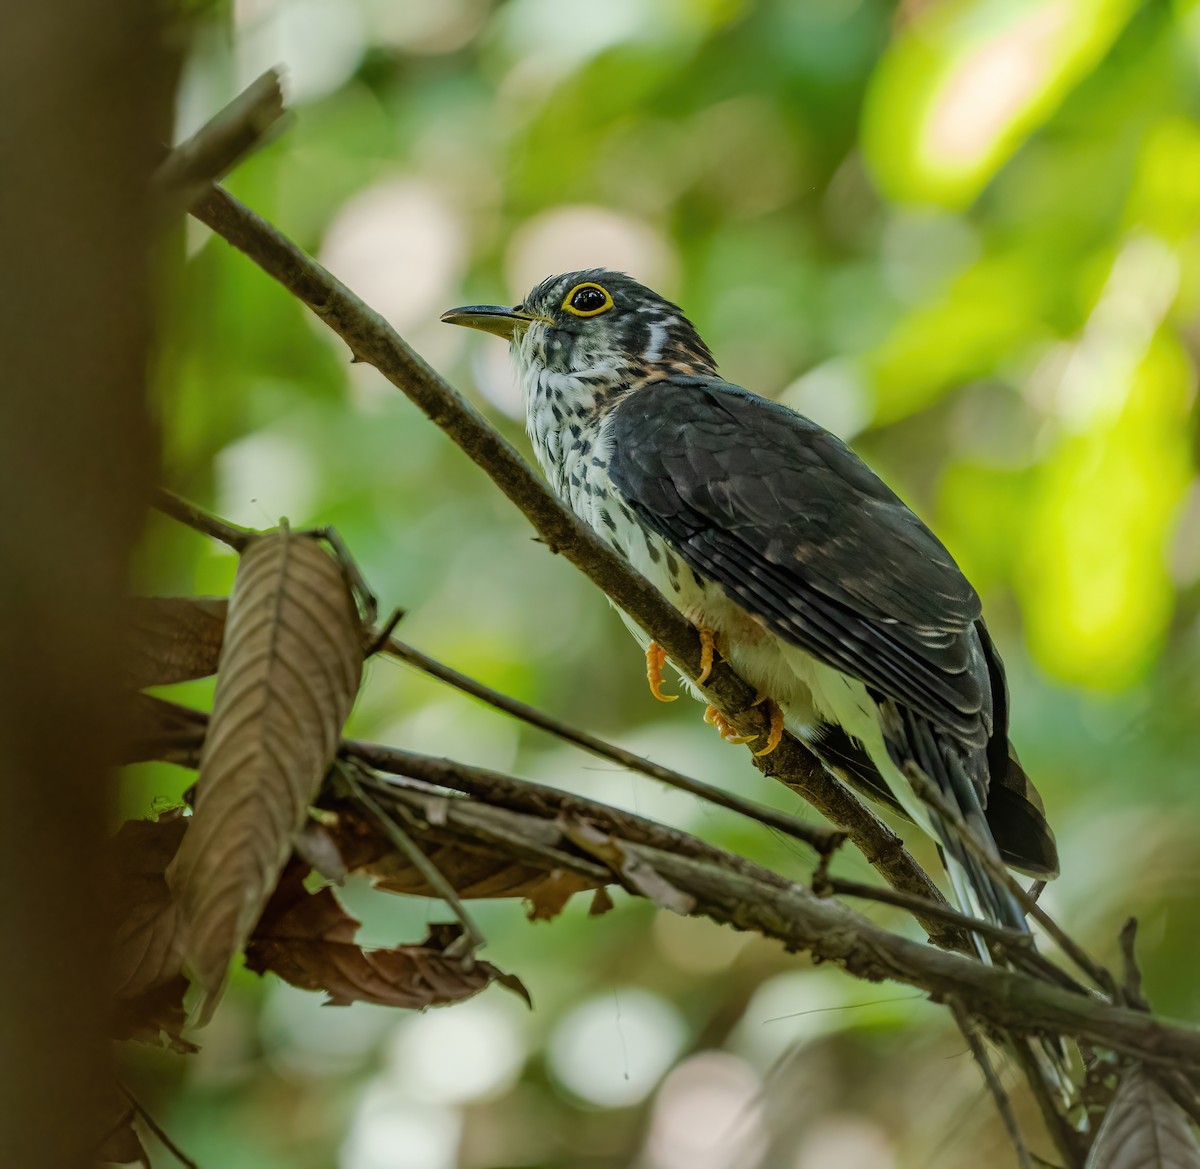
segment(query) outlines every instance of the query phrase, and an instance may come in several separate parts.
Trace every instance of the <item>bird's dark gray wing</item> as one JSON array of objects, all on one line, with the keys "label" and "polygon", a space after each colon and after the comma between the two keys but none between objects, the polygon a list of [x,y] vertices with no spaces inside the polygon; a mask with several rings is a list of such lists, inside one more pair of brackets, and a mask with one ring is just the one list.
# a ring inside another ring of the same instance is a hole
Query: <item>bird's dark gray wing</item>
[{"label": "bird's dark gray wing", "polygon": [[[641,522],[664,538],[697,573],[722,585],[728,594],[782,637],[917,715],[967,748],[984,748],[997,730],[1006,744],[1006,727],[995,727],[989,664],[976,626],[980,619],[980,600],[942,544],[902,501],[835,436],[790,410],[717,379],[677,378],[654,383],[624,400],[613,412],[609,475]],[[986,774],[975,778],[981,799],[986,802]]]}]

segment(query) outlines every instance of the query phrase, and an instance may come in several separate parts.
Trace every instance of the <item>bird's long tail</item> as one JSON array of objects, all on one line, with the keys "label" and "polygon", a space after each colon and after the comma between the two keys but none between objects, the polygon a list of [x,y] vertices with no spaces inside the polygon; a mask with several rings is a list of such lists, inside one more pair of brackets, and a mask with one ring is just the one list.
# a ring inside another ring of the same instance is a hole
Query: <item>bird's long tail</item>
[{"label": "bird's long tail", "polygon": [[[959,743],[937,733],[923,717],[906,710],[897,710],[903,733],[901,742],[888,741],[889,752],[927,807],[930,824],[941,845],[951,882],[961,909],[994,924],[1029,932],[1025,916],[1005,881],[997,875],[1001,860],[985,816],[984,801],[986,797],[986,757],[982,750],[969,754]],[[982,849],[992,859],[990,866],[980,853]],[[963,838],[969,833],[974,847]],[[926,784],[932,791],[920,790]]]},{"label": "bird's long tail", "polygon": [[[931,825],[939,840],[950,880],[960,909],[993,924],[1031,933],[1023,911],[1007,882],[1000,878],[1000,855],[987,823],[980,785],[971,777],[972,764],[987,763],[966,755],[960,745],[937,734],[923,718],[906,711],[901,714],[906,749],[892,757],[919,790],[920,782],[931,783],[939,799],[926,798]],[[1071,1099],[1073,1088],[1064,1046],[1057,1039],[1043,1039],[1036,1042],[1038,1061],[1065,1101]],[[982,961],[992,962],[985,940],[975,933],[972,938]],[[980,854],[981,849],[993,859],[990,865]],[[964,839],[969,832],[971,844]]]}]

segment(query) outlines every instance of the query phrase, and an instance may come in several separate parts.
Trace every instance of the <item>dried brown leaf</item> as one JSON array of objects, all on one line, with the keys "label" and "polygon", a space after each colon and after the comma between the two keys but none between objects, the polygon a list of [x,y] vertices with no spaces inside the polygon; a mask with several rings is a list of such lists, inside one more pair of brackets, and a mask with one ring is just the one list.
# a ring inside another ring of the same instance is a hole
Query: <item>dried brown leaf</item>
[{"label": "dried brown leaf", "polygon": [[576,873],[566,870],[555,870],[542,876],[542,880],[525,895],[527,903],[527,917],[532,922],[551,920],[560,914],[570,898],[577,892],[594,887],[594,883]]},{"label": "dried brown leaf", "polygon": [[96,1159],[100,1164],[140,1165],[150,1169],[150,1161],[135,1126],[135,1111],[123,1102],[116,1110],[112,1121],[97,1150]]},{"label": "dried brown leaf", "polygon": [[129,623],[125,662],[126,682],[131,689],[170,684],[208,676],[216,672],[223,639],[228,601],[222,598],[154,597],[133,599]]},{"label": "dried brown leaf", "polygon": [[246,965],[259,974],[270,970],[298,988],[326,992],[328,1005],[343,1005],[358,1001],[415,1009],[451,1003],[470,997],[495,980],[529,999],[520,982],[488,963],[447,956],[443,951],[460,936],[456,927],[433,926],[426,942],[389,949],[366,950],[354,941],[360,923],[343,909],[329,887],[310,895],[302,889],[302,867],[293,865],[285,876],[246,949]]},{"label": "dried brown leaf", "polygon": [[627,851],[622,841],[586,821],[570,817],[559,817],[558,825],[571,842],[605,864],[615,873],[619,874],[626,884],[661,907],[683,915],[689,915],[695,908],[695,899],[674,886],[646,862]]},{"label": "dried brown leaf", "polygon": [[159,819],[126,821],[113,838],[109,846],[111,888],[109,898],[113,942],[112,955],[113,992],[118,998],[133,999],[177,977],[182,971],[182,949],[178,915],[164,873],[177,852],[188,824],[181,816],[171,815]]},{"label": "dried brown leaf", "polygon": [[1133,1065],[1124,1072],[1114,1100],[1107,1113],[1086,1162],[1086,1169],[1200,1169],[1200,1150],[1187,1118],[1163,1088],[1147,1076],[1139,1065]]},{"label": "dried brown leaf", "polygon": [[159,760],[194,766],[203,743],[208,721],[207,714],[146,694],[132,693],[127,696],[125,719],[127,738],[120,757],[123,763]]},{"label": "dried brown leaf", "polygon": [[182,906],[186,957],[210,1004],[223,982],[231,957],[244,944],[268,899],[336,751],[343,726],[359,687],[362,659],[358,614],[340,564],[315,539],[283,529],[253,540],[243,552],[229,609],[213,713],[200,758],[195,811],[185,839],[166,875]]},{"label": "dried brown leaf", "polygon": [[614,909],[614,902],[606,887],[602,887],[596,889],[588,912],[589,916],[600,916]]},{"label": "dried brown leaf", "polygon": [[198,1048],[181,1036],[187,1021],[183,1000],[189,985],[186,976],[179,975],[134,997],[116,1000],[111,1028],[112,1037],[116,1039],[128,1039],[158,1046],[165,1036],[168,1047],[181,1054],[194,1053]]}]

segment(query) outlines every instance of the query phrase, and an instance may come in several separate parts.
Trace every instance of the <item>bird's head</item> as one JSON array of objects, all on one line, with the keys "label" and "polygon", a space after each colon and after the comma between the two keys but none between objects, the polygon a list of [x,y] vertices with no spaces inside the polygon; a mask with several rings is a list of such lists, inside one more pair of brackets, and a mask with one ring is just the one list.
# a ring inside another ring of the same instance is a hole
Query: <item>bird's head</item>
[{"label": "bird's head", "polygon": [[444,322],[476,328],[509,339],[523,382],[528,374],[543,370],[566,375],[611,370],[630,377],[652,377],[657,373],[714,374],[715,364],[710,351],[678,307],[627,275],[599,268],[553,276],[541,282],[515,307],[481,305],[456,308],[441,315]]}]

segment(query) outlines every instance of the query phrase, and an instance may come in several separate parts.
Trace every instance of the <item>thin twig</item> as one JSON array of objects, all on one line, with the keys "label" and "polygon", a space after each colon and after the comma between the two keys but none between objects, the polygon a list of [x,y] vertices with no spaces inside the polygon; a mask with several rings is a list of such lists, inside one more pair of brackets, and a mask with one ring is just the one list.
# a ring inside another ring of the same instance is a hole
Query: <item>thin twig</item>
[{"label": "thin twig", "polygon": [[[697,632],[650,583],[636,573],[556,499],[515,450],[492,426],[402,340],[384,319],[273,226],[218,187],[191,209],[195,216],[226,239],[306,305],[348,344],[354,359],[372,365],[407,396],[492,478],[501,491],[525,514],[545,544],[572,562],[646,630],[693,680],[700,670],[701,646]],[[789,734],[772,754],[753,758],[756,767],[798,792],[846,834],[889,884],[930,900],[939,900],[941,892],[889,829],[821,765],[800,742]],[[755,691],[724,662],[716,662],[704,690],[707,699],[744,733],[766,734],[769,721]],[[941,941],[944,927],[934,920],[921,922],[934,940]]]},{"label": "thin twig", "polygon": [[736,856],[687,833],[594,800],[492,770],[396,748],[354,740],[343,741],[342,752],[379,771],[409,777],[468,794],[491,805],[550,818],[566,815],[590,821],[612,834],[722,865],[730,865],[737,871],[758,880],[787,886],[787,879],[740,856]]},{"label": "thin twig", "polygon": [[506,695],[438,661],[392,636],[382,647],[384,652],[497,709],[591,753],[755,820],[791,837],[805,842],[824,855],[828,855],[846,839],[846,833],[805,822],[686,775],[603,740],[516,699]]},{"label": "thin twig", "polygon": [[123,1082],[117,1080],[117,1086],[129,1102],[134,1111],[152,1133],[185,1169],[199,1169],[198,1164],[184,1153],[180,1149]]},{"label": "thin twig", "polygon": [[385,811],[358,780],[354,772],[358,764],[352,760],[342,762],[341,777],[356,799],[366,808],[389,839],[409,860],[439,897],[448,904],[457,917],[464,930],[462,941],[466,941],[466,948],[453,956],[467,959],[486,943],[486,938],[473,919],[453,886],[393,817]]},{"label": "thin twig", "polygon": [[561,831],[554,822],[482,803],[471,797],[448,793],[420,780],[392,775],[378,775],[366,769],[362,779],[378,798],[424,821],[422,835],[437,843],[469,841],[471,845],[492,855],[542,868],[548,873],[560,870],[573,872],[598,886],[614,882],[615,878],[607,867],[556,846],[562,839]]},{"label": "thin twig", "polygon": [[201,533],[217,540],[240,552],[250,540],[261,534],[257,530],[238,526],[220,518],[164,488],[156,488],[152,495],[151,504],[156,510]]},{"label": "thin twig", "polygon": [[1005,1129],[1014,1147],[1020,1169],[1033,1169],[1029,1151],[1024,1142],[1009,1098],[995,1071],[985,1046],[978,1033],[973,1019],[956,998],[950,996],[948,1003],[959,1029],[982,1072],[986,1083],[995,1103]]},{"label": "thin twig", "polygon": [[1119,941],[1123,962],[1122,994],[1128,1006],[1147,1011],[1151,1008],[1142,991],[1142,978],[1139,964],[1136,956],[1137,918],[1130,916],[1119,933]]},{"label": "thin twig", "polygon": [[1080,1135],[1061,1113],[1058,1099],[1047,1080],[1045,1071],[1028,1037],[1013,1035],[1009,1039],[1012,1051],[1029,1084],[1045,1126],[1063,1163],[1064,1169],[1083,1169],[1086,1152]]}]

